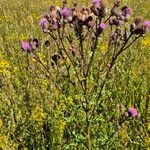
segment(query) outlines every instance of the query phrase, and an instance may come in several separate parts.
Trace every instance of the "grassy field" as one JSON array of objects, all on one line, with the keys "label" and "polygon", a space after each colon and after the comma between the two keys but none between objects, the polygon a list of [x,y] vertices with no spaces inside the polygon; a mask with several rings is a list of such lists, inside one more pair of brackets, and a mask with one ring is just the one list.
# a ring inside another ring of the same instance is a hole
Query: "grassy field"
[{"label": "grassy field", "polygon": [[[81,108],[81,103],[77,100],[83,97],[81,92],[75,93],[64,78],[57,79],[56,83],[62,85],[64,90],[69,89],[69,93],[61,94],[57,90],[47,78],[47,75],[42,65],[36,62],[32,55],[26,53],[21,50],[19,42],[27,39],[30,37],[37,37],[40,41],[40,45],[37,52],[43,63],[51,63],[51,56],[57,50],[55,43],[50,41],[50,47],[45,47],[44,42],[50,38],[49,35],[43,34],[38,24],[42,14],[48,9],[50,5],[62,5],[61,0],[41,0],[1,0],[0,3],[0,150],[47,150],[51,149],[74,150],[78,150],[90,149],[86,144],[88,138],[84,131],[86,127],[85,123],[86,121],[84,112]],[[150,34],[147,35],[134,44],[120,57],[110,75],[111,79],[106,85],[103,94],[100,112],[96,112],[95,117],[91,122],[91,150],[107,149],[118,150],[150,150]],[[134,12],[130,20],[134,20],[135,16],[143,16],[143,19],[150,20],[150,0],[145,1],[143,0],[134,1],[128,0],[123,0],[122,4],[128,4]],[[140,119],[132,118],[128,120],[116,131],[116,123],[119,119],[130,107],[136,107],[140,115]],[[101,41],[99,48],[101,54],[106,51],[105,41]],[[79,1],[80,4],[92,5],[90,1]],[[101,143],[105,143],[110,137],[110,141],[101,149]],[[91,78],[88,85],[93,84],[95,78]],[[116,133],[111,139],[110,136],[114,132]],[[72,6],[72,0],[68,3]],[[60,62],[60,66],[64,62]],[[51,73],[55,74],[55,71]],[[77,80],[73,78],[71,80]]]}]

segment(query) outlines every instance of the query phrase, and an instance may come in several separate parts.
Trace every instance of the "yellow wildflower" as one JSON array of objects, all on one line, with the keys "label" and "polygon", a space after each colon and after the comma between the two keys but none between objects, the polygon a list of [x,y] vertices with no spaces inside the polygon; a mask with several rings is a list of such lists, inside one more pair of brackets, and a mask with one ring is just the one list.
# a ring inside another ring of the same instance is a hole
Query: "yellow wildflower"
[{"label": "yellow wildflower", "polygon": [[22,34],[19,35],[19,40],[22,41],[26,39],[26,36]]},{"label": "yellow wildflower", "polygon": [[3,121],[1,117],[0,119],[0,126],[4,125],[3,124]]},{"label": "yellow wildflower", "polygon": [[6,148],[6,144],[8,140],[6,136],[1,134],[0,135],[0,145],[1,147],[0,148],[4,149],[2,148],[8,149],[7,148],[9,147]]},{"label": "yellow wildflower", "polygon": [[136,76],[138,72],[137,68],[133,67],[132,69],[131,67],[131,72],[133,76]]},{"label": "yellow wildflower", "polygon": [[49,82],[47,81],[49,80],[42,80],[42,84],[46,89],[47,87]]},{"label": "yellow wildflower", "polygon": [[150,38],[145,38],[144,40],[143,38],[142,45],[145,47],[150,47]]},{"label": "yellow wildflower", "polygon": [[59,132],[62,133],[63,133],[66,125],[66,121],[61,121],[59,125]]},{"label": "yellow wildflower", "polygon": [[6,38],[9,40],[10,40],[10,41],[15,39],[14,35],[10,35]]},{"label": "yellow wildflower", "polygon": [[45,59],[45,56],[43,52],[40,52],[38,53],[40,58],[43,59]]},{"label": "yellow wildflower", "polygon": [[14,73],[14,74],[18,72],[18,67],[14,67],[12,72]]},{"label": "yellow wildflower", "polygon": [[34,22],[33,16],[32,15],[28,15],[30,16],[27,16],[27,21],[31,23],[33,25],[34,25],[33,21]]},{"label": "yellow wildflower", "polygon": [[9,69],[9,63],[5,60],[1,60],[0,63],[0,73],[1,73],[5,76],[9,75],[10,73],[8,69]]},{"label": "yellow wildflower", "polygon": [[0,67],[3,68],[9,68],[9,64],[6,60],[2,60],[0,63]]},{"label": "yellow wildflower", "polygon": [[33,18],[38,20],[39,18],[40,20],[40,16],[35,15],[37,14],[32,14],[32,16]]},{"label": "yellow wildflower", "polygon": [[42,122],[44,120],[45,116],[45,114],[42,109],[38,106],[36,106],[34,110],[32,112],[32,117],[33,121],[40,122]]},{"label": "yellow wildflower", "polygon": [[148,129],[150,132],[150,122],[148,125]]},{"label": "yellow wildflower", "polygon": [[72,105],[73,101],[72,97],[69,96],[67,99],[67,103],[68,105]]},{"label": "yellow wildflower", "polygon": [[2,15],[2,20],[9,21],[10,17],[5,15],[3,17]]},{"label": "yellow wildflower", "polygon": [[99,48],[100,48],[100,51],[104,52],[108,49],[107,48],[106,44],[102,44]]}]

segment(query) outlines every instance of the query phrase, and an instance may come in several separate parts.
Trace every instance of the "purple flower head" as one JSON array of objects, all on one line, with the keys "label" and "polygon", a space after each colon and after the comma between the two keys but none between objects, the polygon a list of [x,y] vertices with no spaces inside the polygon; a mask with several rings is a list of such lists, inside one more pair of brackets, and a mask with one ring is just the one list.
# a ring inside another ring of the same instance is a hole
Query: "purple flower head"
[{"label": "purple flower head", "polygon": [[144,21],[143,25],[144,31],[144,33],[148,32],[150,29],[150,20],[146,20],[148,21]]},{"label": "purple flower head", "polygon": [[39,26],[43,29],[45,29],[47,24],[48,24],[48,20],[44,17],[42,18],[41,18],[39,22]]},{"label": "purple flower head", "polygon": [[100,2],[100,0],[93,0],[93,5],[98,6]]},{"label": "purple flower head", "polygon": [[32,51],[32,48],[29,42],[25,42],[21,41],[21,46],[22,50],[28,52]]},{"label": "purple flower head", "polygon": [[120,27],[124,25],[124,21],[120,20],[118,22],[118,26]]},{"label": "purple flower head", "polygon": [[109,24],[112,25],[113,25],[113,21],[114,17],[110,17],[109,20]]},{"label": "purple flower head", "polygon": [[129,116],[136,117],[138,115],[137,110],[136,108],[132,107],[130,108],[129,108],[128,112]]},{"label": "purple flower head", "polygon": [[127,6],[123,6],[125,7],[122,7],[121,12],[122,10],[122,16],[126,17],[127,16],[131,15],[132,13],[132,9]]},{"label": "purple flower head", "polygon": [[62,10],[62,15],[65,19],[66,18],[70,16],[70,10],[66,7],[65,6]]},{"label": "purple flower head", "polygon": [[39,46],[39,42],[37,38],[33,38],[29,40],[29,43],[32,49],[32,50],[36,50]]},{"label": "purple flower head", "polygon": [[102,30],[105,30],[106,28],[106,24],[102,22],[100,23],[98,28]]},{"label": "purple flower head", "polygon": [[52,30],[50,31],[58,29],[60,27],[58,23],[56,18],[51,19],[51,22],[49,26],[49,30]]},{"label": "purple flower head", "polygon": [[38,48],[39,44],[39,42],[37,38],[32,38],[34,39],[31,39],[27,41],[23,42],[25,41],[21,41],[21,44],[20,42],[22,50],[27,52],[31,52]]}]

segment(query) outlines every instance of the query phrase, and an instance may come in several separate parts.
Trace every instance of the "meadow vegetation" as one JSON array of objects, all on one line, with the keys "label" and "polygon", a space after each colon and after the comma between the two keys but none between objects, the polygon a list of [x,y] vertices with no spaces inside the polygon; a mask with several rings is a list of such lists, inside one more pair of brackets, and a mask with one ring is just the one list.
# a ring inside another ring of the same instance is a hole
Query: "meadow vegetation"
[{"label": "meadow vegetation", "polygon": [[[76,42],[70,44],[66,38],[62,43],[61,37],[58,35],[60,42],[58,45],[54,37],[49,34],[44,33],[39,25],[39,22],[43,14],[48,10],[51,5],[62,6],[62,0],[57,0],[53,1],[49,0],[1,0],[0,3],[0,149],[5,150],[53,150],[58,149],[67,150],[87,150],[104,150],[110,149],[123,150],[150,150],[150,32],[141,37],[122,53],[121,53],[111,68],[109,63],[112,57],[114,51],[107,52],[110,33],[108,22],[105,32],[99,31],[102,36],[97,42],[97,47],[93,47],[92,43],[89,38],[85,39],[83,47],[80,39],[80,35],[75,36],[71,30],[67,31]],[[150,0],[145,1],[143,0],[136,1],[126,0],[122,0],[121,6],[128,5],[133,11],[126,28],[130,28],[130,24],[134,21],[137,16],[141,16],[146,20],[150,20]],[[21,41],[27,41],[28,38],[32,39],[37,38],[39,46],[33,53],[21,48]],[[84,58],[80,55],[79,50],[90,48],[86,53],[87,58],[84,63]],[[92,1],[88,0],[81,0],[77,2],[81,5],[91,6]],[[88,73],[86,72],[94,49],[96,49],[95,55],[93,59]],[[110,0],[109,8],[112,8],[114,0]],[[68,6],[73,6],[72,0],[68,0]],[[105,76],[108,67],[111,71]],[[78,47],[78,39],[80,44]],[[108,54],[106,58],[104,54]]]}]

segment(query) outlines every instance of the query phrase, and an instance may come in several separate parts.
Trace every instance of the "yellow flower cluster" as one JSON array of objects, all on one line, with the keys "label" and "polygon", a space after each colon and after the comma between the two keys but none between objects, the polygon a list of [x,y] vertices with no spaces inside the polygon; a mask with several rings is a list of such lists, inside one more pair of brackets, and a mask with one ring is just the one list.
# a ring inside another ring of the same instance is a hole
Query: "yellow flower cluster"
[{"label": "yellow flower cluster", "polygon": [[72,97],[69,96],[67,99],[67,103],[68,105],[72,105],[73,104],[73,100]]},{"label": "yellow flower cluster", "polygon": [[24,34],[20,34],[19,36],[19,40],[22,41],[26,40],[26,36]]},{"label": "yellow flower cluster", "polygon": [[138,72],[138,69],[136,67],[132,67],[131,70],[131,72],[133,76],[137,76]]},{"label": "yellow flower cluster", "polygon": [[49,81],[45,79],[43,79],[42,82],[43,87],[46,88],[47,88]]},{"label": "yellow flower cluster", "polygon": [[5,21],[3,20],[8,21],[11,19],[10,16],[3,15],[1,16],[0,17],[0,21]]},{"label": "yellow flower cluster", "polygon": [[38,54],[40,58],[40,59],[44,60],[45,58],[45,54],[43,52],[39,52]]},{"label": "yellow flower cluster", "polygon": [[1,117],[0,120],[0,128],[3,124],[3,121]]},{"label": "yellow flower cluster", "polygon": [[38,106],[36,106],[34,110],[32,112],[32,120],[36,122],[42,123],[45,117],[45,114],[42,109]]},{"label": "yellow flower cluster", "polygon": [[105,43],[101,45],[100,46],[99,48],[101,52],[106,52],[107,48],[107,46]]},{"label": "yellow flower cluster", "polygon": [[11,41],[15,39],[14,35],[11,35],[11,34],[6,38],[10,41]]},{"label": "yellow flower cluster", "polygon": [[2,61],[0,58],[0,74],[4,74],[2,75],[7,76],[10,74],[9,70],[9,66],[10,67],[8,62],[6,60],[2,59]]},{"label": "yellow flower cluster", "polygon": [[150,122],[148,125],[148,131],[150,131]]},{"label": "yellow flower cluster", "polygon": [[7,144],[8,144],[8,140],[6,136],[1,134],[0,135],[0,148],[4,149],[4,150],[8,148],[9,148]]},{"label": "yellow flower cluster", "polygon": [[58,129],[61,134],[63,133],[66,125],[66,121],[62,121],[64,120],[60,121],[60,123]]},{"label": "yellow flower cluster", "polygon": [[150,38],[147,37],[143,39],[142,43],[143,47],[150,47]]}]

